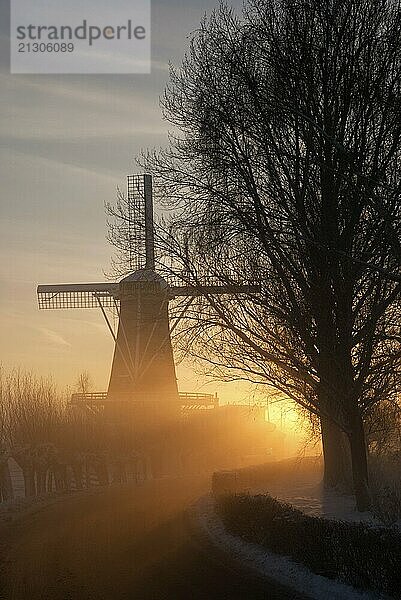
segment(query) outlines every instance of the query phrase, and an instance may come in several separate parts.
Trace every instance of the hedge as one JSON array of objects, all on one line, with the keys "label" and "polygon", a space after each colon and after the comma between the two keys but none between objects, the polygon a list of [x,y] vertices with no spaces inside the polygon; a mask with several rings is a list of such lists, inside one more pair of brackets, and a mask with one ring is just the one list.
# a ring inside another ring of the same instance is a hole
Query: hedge
[{"label": "hedge", "polygon": [[227,530],[249,542],[258,544],[277,554],[285,555],[306,566],[318,574],[350,584],[358,588],[384,593],[396,598],[401,598],[401,532],[395,528],[380,528],[364,523],[351,523],[310,516],[287,504],[282,503],[268,495],[224,494],[216,496],[216,509]]}]

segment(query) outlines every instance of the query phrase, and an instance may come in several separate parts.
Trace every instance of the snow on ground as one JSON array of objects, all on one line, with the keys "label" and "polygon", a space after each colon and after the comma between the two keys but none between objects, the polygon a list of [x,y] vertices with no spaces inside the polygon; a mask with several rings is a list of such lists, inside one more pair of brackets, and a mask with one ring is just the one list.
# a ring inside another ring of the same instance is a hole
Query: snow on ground
[{"label": "snow on ground", "polygon": [[194,512],[199,526],[204,534],[221,550],[227,553],[233,558],[252,571],[265,578],[276,581],[300,594],[315,600],[329,599],[334,600],[384,600],[387,596],[375,594],[371,592],[362,592],[342,583],[318,575],[287,557],[275,554],[257,545],[246,542],[239,537],[232,535],[226,531],[221,520],[214,511],[213,499],[209,496],[200,499],[194,507]]},{"label": "snow on ground", "polygon": [[356,510],[355,499],[353,495],[340,493],[333,490],[325,489],[322,482],[323,475],[321,461],[316,461],[313,468],[302,468],[302,460],[295,462],[285,476],[276,481],[272,480],[262,487],[257,487],[249,489],[250,494],[268,494],[283,502],[290,504],[308,515],[352,522],[368,521],[375,525],[380,523],[369,512],[361,513]]},{"label": "snow on ground", "polygon": [[369,512],[363,513],[356,511],[355,500],[353,495],[342,494],[335,491],[325,489],[322,483],[310,482],[291,482],[286,485],[280,484],[272,484],[263,488],[252,490],[252,493],[267,493],[281,501],[292,505],[296,508],[309,515],[323,517],[330,519],[354,522],[368,521],[375,524],[379,524]]}]

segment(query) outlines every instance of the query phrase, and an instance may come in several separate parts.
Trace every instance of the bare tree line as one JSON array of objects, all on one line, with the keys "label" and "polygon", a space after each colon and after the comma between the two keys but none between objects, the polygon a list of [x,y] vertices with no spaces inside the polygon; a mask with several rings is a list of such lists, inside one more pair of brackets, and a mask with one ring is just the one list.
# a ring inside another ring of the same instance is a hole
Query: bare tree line
[{"label": "bare tree line", "polygon": [[[26,497],[42,495],[52,491],[66,491],[73,481],[75,489],[91,486],[91,480],[103,485],[109,483],[110,478],[107,468],[107,461],[113,464],[115,480],[124,480],[123,462],[130,458],[135,459],[133,449],[111,434],[101,417],[69,406],[70,395],[67,390],[62,394],[51,380],[41,379],[31,373],[16,369],[6,370],[2,367],[0,371],[0,487],[2,500],[12,499],[12,491],[8,462],[12,457],[22,470]],[[87,392],[90,379],[87,373],[81,373],[76,387],[82,392]]]}]

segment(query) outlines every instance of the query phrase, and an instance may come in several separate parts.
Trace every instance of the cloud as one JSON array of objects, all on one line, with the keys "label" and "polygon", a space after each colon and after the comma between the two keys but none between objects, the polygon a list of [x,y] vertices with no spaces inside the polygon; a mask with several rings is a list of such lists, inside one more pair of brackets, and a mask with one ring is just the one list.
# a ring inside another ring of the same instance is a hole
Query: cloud
[{"label": "cloud", "polygon": [[43,334],[43,335],[47,340],[47,341],[53,345],[58,346],[68,347],[72,347],[72,345],[67,341],[59,334],[58,333],[48,329],[44,328],[38,328],[38,331]]},{"label": "cloud", "polygon": [[[142,85],[135,88],[131,85],[128,89],[123,86],[101,85],[97,82],[88,81],[80,85],[72,83],[68,85],[59,77],[44,83],[40,78],[26,78],[20,79],[15,76],[0,74],[0,82],[2,89],[2,97],[0,101],[2,116],[1,130],[4,144],[8,138],[23,141],[36,140],[60,142],[75,141],[82,144],[90,140],[103,138],[113,143],[129,138],[166,133],[166,124],[163,123],[158,99],[165,87],[162,81],[159,85],[144,81]],[[144,80],[150,76],[141,76]]]}]

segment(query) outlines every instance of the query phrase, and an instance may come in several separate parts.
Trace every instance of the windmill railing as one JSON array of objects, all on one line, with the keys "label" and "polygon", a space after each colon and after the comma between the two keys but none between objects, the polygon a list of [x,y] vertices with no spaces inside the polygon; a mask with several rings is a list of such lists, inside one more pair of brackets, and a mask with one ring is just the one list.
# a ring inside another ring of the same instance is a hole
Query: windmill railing
[{"label": "windmill railing", "polygon": [[107,401],[107,392],[96,392],[92,393],[76,393],[71,396],[71,405],[78,405],[82,403],[89,404],[93,403],[94,404],[101,404]]},{"label": "windmill railing", "polygon": [[[186,392],[179,392],[179,398],[182,410],[189,410],[203,408],[217,408],[219,405],[219,400],[217,395],[209,394]],[[76,406],[84,405],[87,406],[100,406],[115,403],[127,403],[131,401],[128,399],[117,400],[108,398],[107,392],[90,392],[86,393],[76,393],[71,396],[71,405]],[[160,396],[153,394],[141,394],[139,399],[143,402],[150,401],[160,401]]]},{"label": "windmill railing", "polygon": [[179,395],[183,411],[184,410],[189,410],[203,408],[217,408],[219,405],[219,400],[217,396],[218,395],[197,393],[185,392],[181,392]]}]

